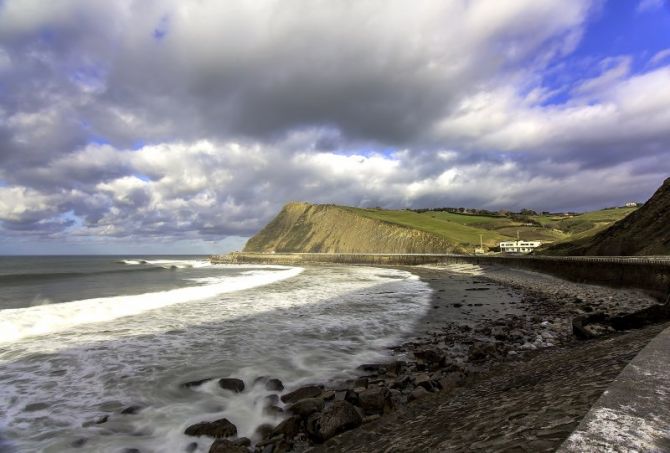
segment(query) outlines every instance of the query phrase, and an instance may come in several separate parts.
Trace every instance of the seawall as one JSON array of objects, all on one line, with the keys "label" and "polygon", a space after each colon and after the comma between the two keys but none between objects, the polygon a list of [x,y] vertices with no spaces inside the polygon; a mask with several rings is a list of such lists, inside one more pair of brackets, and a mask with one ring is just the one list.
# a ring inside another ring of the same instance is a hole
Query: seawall
[{"label": "seawall", "polygon": [[663,301],[670,295],[670,257],[589,257],[511,256],[434,254],[336,253],[280,253],[274,254],[236,252],[226,255],[217,255],[210,257],[211,263],[224,263],[275,264],[290,265],[328,263],[371,265],[410,265],[462,263],[488,265],[494,264],[526,269],[550,274],[570,280],[582,283],[601,284],[616,287],[630,287],[646,290]]}]

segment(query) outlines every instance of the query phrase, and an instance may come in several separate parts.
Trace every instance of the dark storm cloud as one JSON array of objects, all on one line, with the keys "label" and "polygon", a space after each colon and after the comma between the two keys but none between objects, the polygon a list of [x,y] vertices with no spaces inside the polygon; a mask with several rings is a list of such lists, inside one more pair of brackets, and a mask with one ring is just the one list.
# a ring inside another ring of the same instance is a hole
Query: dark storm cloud
[{"label": "dark storm cloud", "polygon": [[[242,2],[122,1],[116,2],[11,0],[0,4],[0,218],[7,233],[64,237],[86,236],[217,239],[225,235],[252,235],[288,200],[390,207],[457,206],[557,209],[593,208],[616,200],[645,199],[668,171],[670,108],[670,69],[657,62],[644,73],[632,74],[628,57],[606,58],[579,80],[570,79],[570,86],[542,86],[543,73],[561,66],[561,58],[572,53],[597,2],[524,0],[516,2],[461,1],[388,2],[379,0],[347,1]],[[556,89],[570,96],[564,104],[546,103]]]}]

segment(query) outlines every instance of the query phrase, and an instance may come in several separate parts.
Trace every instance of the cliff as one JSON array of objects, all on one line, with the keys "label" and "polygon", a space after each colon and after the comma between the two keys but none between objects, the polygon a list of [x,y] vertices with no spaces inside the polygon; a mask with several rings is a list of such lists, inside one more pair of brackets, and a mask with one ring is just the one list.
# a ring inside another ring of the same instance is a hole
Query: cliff
[{"label": "cliff", "polygon": [[541,253],[553,255],[664,255],[670,254],[670,179],[669,177],[647,202],[639,209],[602,231],[591,237],[571,242],[562,243],[546,249]]},{"label": "cliff", "polygon": [[269,224],[247,242],[244,252],[312,252],[345,253],[460,253],[464,251],[462,247],[436,234],[359,215],[353,209],[332,205],[313,205],[306,203],[288,203]]}]

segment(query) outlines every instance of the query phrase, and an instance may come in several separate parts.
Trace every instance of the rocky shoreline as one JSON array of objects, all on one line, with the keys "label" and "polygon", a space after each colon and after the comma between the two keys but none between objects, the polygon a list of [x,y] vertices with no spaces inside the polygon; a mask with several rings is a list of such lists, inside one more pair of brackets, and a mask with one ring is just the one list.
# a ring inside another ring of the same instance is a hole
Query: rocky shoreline
[{"label": "rocky shoreline", "polygon": [[[482,268],[470,265],[453,265],[445,268],[415,267],[409,269],[433,288],[432,306],[417,327],[416,338],[393,348],[393,359],[387,363],[361,365],[359,378],[343,382],[325,385],[318,383],[285,392],[281,381],[261,376],[252,385],[263,385],[273,393],[265,400],[266,410],[286,417],[278,426],[260,426],[253,440],[236,437],[237,428],[226,419],[199,423],[186,428],[185,435],[214,437],[209,453],[272,453],[292,451],[385,451],[370,444],[370,427],[383,426],[391,420],[402,420],[402,414],[415,414],[402,425],[413,426],[425,416],[415,410],[422,405],[448,404],[452,395],[467,394],[495,371],[505,378],[497,394],[473,395],[467,404],[474,405],[483,400],[493,403],[505,400],[506,390],[526,385],[515,378],[517,371],[536,361],[590,344],[598,345],[606,338],[626,336],[616,332],[640,327],[669,315],[667,304],[662,308],[656,300],[639,291],[615,289],[572,283],[542,274],[499,267]],[[570,434],[565,428],[579,422],[579,412],[589,408],[583,401],[599,395],[603,384],[588,386],[590,398],[576,398],[579,403],[572,404],[556,417],[561,423],[549,431],[558,436]],[[557,447],[558,440],[525,439],[534,451]],[[220,379],[219,386],[234,392],[244,391],[245,383],[236,379]],[[461,442],[462,450],[479,447],[499,448],[510,443],[487,444],[484,438],[472,438],[468,447]],[[622,367],[635,354],[632,346],[616,358]],[[411,451],[411,443],[395,442],[388,451]],[[614,379],[616,367],[611,364],[598,382]],[[637,333],[637,345],[643,347],[646,335]],[[459,284],[468,286],[456,294],[450,290]],[[183,384],[187,387],[201,385],[207,379]]]}]

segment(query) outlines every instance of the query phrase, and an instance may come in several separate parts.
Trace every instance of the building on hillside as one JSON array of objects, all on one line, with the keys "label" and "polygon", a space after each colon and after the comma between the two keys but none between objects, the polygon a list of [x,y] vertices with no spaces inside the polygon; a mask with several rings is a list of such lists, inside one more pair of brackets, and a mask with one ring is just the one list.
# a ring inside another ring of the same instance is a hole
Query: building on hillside
[{"label": "building on hillside", "polygon": [[500,242],[499,246],[502,253],[529,253],[542,244],[541,241],[523,241],[519,240],[517,241],[510,241]]},{"label": "building on hillside", "polygon": [[637,207],[638,205],[638,203],[636,202],[628,202],[623,206],[628,207]]}]

